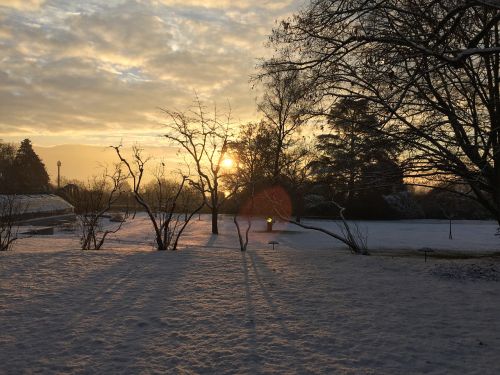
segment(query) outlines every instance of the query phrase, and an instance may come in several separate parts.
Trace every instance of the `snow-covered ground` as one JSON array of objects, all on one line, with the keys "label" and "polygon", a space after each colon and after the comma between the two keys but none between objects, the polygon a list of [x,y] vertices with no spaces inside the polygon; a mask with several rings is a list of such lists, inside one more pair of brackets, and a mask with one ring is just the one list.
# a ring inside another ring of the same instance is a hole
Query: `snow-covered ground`
[{"label": "snow-covered ground", "polygon": [[[500,253],[500,235],[496,235],[498,231],[498,223],[492,221],[452,220],[452,239],[449,239],[449,222],[445,220],[401,220],[397,221],[358,221],[354,223],[362,235],[366,237],[369,249],[374,253],[414,253],[423,248],[429,248],[441,254],[455,253],[472,254],[483,254]],[[279,242],[278,248],[294,249],[307,251],[314,250],[346,250],[345,245],[322,233],[305,229],[289,223],[279,222],[274,224],[273,233],[265,233],[266,225],[264,219],[256,219],[252,224],[249,248],[257,250],[270,248],[269,241],[274,240]],[[180,248],[193,247],[234,248],[239,247],[232,216],[220,215],[221,236],[215,237],[209,236],[210,215],[201,215],[201,222],[195,216],[180,243]],[[119,249],[150,250],[154,247],[152,229],[146,216],[139,214],[134,221],[128,221],[116,235],[112,235],[105,245],[109,249]],[[75,234],[59,231],[55,237],[37,238],[27,238],[17,243],[16,250],[27,251],[53,251],[57,249],[78,249],[78,239]],[[305,224],[317,226],[339,233],[340,223],[335,221],[310,219],[301,221]],[[243,231],[246,224],[245,220],[240,220]],[[21,233],[33,228],[22,227]],[[49,245],[40,246],[41,242]]]},{"label": "snow-covered ground", "polygon": [[[439,253],[453,251],[476,254],[500,251],[500,238],[494,236],[496,225],[492,222],[458,222],[453,225],[453,240],[448,240],[448,222],[439,221],[361,222],[359,227],[368,233],[368,244],[374,256],[354,256],[327,236],[284,224],[276,224],[277,233],[264,233],[265,222],[255,222],[248,253],[238,251],[234,226],[229,217],[221,218],[220,236],[209,235],[209,220],[206,216],[200,221],[194,220],[181,244],[181,251],[175,252],[153,252],[148,222],[142,216],[129,223],[100,251],[80,252],[75,234],[60,231],[54,236],[39,236],[20,240],[13,251],[0,253],[0,373],[174,373],[387,374],[500,374],[500,261],[495,257],[463,259],[432,258],[426,262],[412,250],[430,246]],[[332,230],[336,223],[313,221]],[[277,250],[270,250],[269,240],[279,241]]]}]

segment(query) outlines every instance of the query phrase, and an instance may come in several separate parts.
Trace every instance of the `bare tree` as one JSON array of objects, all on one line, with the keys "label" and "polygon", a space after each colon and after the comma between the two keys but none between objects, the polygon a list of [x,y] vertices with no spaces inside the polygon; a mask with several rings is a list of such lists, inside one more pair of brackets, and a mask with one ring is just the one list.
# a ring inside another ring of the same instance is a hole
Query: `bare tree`
[{"label": "bare tree", "polygon": [[[237,204],[236,210],[233,216],[233,221],[236,227],[241,251],[246,251],[249,241],[249,235],[252,225],[252,218],[254,214],[254,200],[256,185],[263,182],[265,178],[265,171],[268,164],[266,157],[266,146],[269,140],[265,135],[265,124],[250,123],[241,127],[238,139],[230,144],[229,151],[236,163],[235,172],[224,176],[227,185],[239,190],[235,197]],[[244,231],[238,219],[241,215],[246,221],[246,227]]]},{"label": "bare tree", "polygon": [[[149,159],[142,156],[141,148],[134,147],[133,152],[132,161],[128,161],[122,154],[120,150],[121,146],[115,146],[114,148],[120,160],[126,167],[132,180],[133,195],[138,204],[146,211],[154,230],[156,246],[157,250],[177,250],[179,240],[192,217],[203,208],[205,203],[203,200],[196,208],[188,207],[179,207],[178,202],[181,195],[186,185],[189,181],[187,176],[182,176],[180,183],[174,184],[169,183],[165,177],[165,167],[164,163],[155,171],[154,190],[148,194],[142,188],[143,180],[145,169]],[[186,215],[187,209],[193,210]]]},{"label": "bare tree", "polygon": [[286,189],[293,197],[295,213],[299,222],[302,211],[304,190],[309,178],[309,170],[308,166],[311,160],[312,152],[307,138],[290,132],[287,137],[287,147],[281,151],[279,159],[279,172],[277,177],[274,173],[276,135],[273,125],[266,121],[255,123],[248,123],[241,127],[238,139],[231,144],[230,151],[239,165],[235,174],[237,182],[229,180],[229,185],[241,184],[242,193],[248,195],[251,185],[255,193],[259,194],[261,189],[275,185],[279,185]]},{"label": "bare tree", "polygon": [[[233,216],[233,221],[236,227],[240,246],[240,250],[243,252],[247,250],[247,248],[249,241],[249,233],[251,229],[252,225],[252,216],[253,210],[251,209],[247,212],[243,211],[242,213],[239,209],[239,206],[238,209]],[[246,227],[244,230],[244,236],[238,217],[241,214],[245,217],[246,221]],[[253,200],[253,194],[252,197]]]},{"label": "bare tree", "polygon": [[406,1],[386,0],[375,2],[363,0],[313,0],[309,6],[291,19],[282,22],[271,37],[271,45],[276,48],[276,57],[264,63],[262,72],[300,71],[320,99],[315,111],[326,115],[337,98],[346,97],[369,100],[373,111],[380,119],[380,130],[406,146],[405,163],[406,177],[415,179],[412,184],[433,186],[456,177],[468,184],[470,191],[467,196],[477,200],[500,222],[500,10],[497,2],[473,0],[410,0]]},{"label": "bare tree", "polygon": [[[344,208],[335,203],[338,208],[341,221],[339,228],[340,233],[335,233],[325,229],[300,223],[300,213],[296,207],[297,220],[290,220],[290,211],[289,196],[282,187],[269,186],[269,177],[267,170],[269,157],[268,150],[268,145],[272,143],[266,123],[250,123],[242,127],[237,141],[230,144],[229,151],[237,161],[237,168],[235,173],[228,176],[227,185],[238,186],[242,188],[236,198],[238,204],[233,220],[236,226],[241,250],[245,251],[248,244],[248,234],[251,228],[252,215],[258,211],[260,214],[264,210],[276,215],[282,220],[289,222],[307,229],[317,230],[329,235],[344,243],[355,253],[367,254],[366,240],[355,224],[351,224],[346,221],[343,213]],[[303,145],[300,147],[296,147],[282,155],[280,174],[289,180],[289,184],[296,195],[301,194],[301,190],[309,177],[307,165],[310,161],[311,154],[309,149]],[[239,215],[245,217],[248,222],[244,233],[238,219]],[[255,196],[256,187],[260,189],[259,193]]]},{"label": "bare tree", "polygon": [[264,116],[264,120],[270,125],[270,129],[272,133],[272,158],[272,176],[275,180],[282,174],[283,161],[286,151],[296,143],[297,138],[295,137],[300,127],[306,120],[309,115],[310,101],[312,97],[308,95],[308,91],[301,79],[300,72],[296,70],[282,71],[271,71],[261,77],[261,82],[265,91],[261,100],[258,104],[258,109]]},{"label": "bare tree", "polygon": [[112,227],[105,225],[105,220],[114,203],[119,200],[123,192],[123,187],[126,177],[119,166],[115,166],[113,173],[109,175],[106,170],[101,176],[92,178],[87,184],[81,185],[78,189],[74,189],[65,196],[73,205],[78,216],[78,220],[81,233],[80,241],[82,250],[97,250],[101,249],[108,235],[116,233],[120,230],[126,218],[120,220],[117,226]]},{"label": "bare tree", "polygon": [[226,153],[231,136],[230,119],[230,113],[222,122],[216,108],[211,116],[206,112],[201,102],[197,98],[197,108],[186,113],[165,109],[161,109],[170,120],[166,125],[168,133],[164,136],[182,149],[188,155],[186,161],[189,169],[195,171],[195,176],[189,176],[190,183],[203,195],[206,204],[211,211],[212,223],[212,234],[218,234],[218,216],[221,205],[237,191],[237,187],[229,191],[224,192],[221,186],[222,161],[226,157]]},{"label": "bare tree", "polygon": [[284,156],[283,168],[282,173],[287,182],[291,194],[293,198],[294,206],[295,221],[300,222],[303,214],[304,206],[304,198],[307,187],[311,180],[311,164],[314,159],[315,154],[310,144],[304,139],[303,140],[300,145],[290,150]]},{"label": "bare tree", "polygon": [[258,108],[265,118],[261,136],[269,136],[269,145],[268,150],[261,150],[261,154],[266,154],[270,158],[268,162],[272,168],[268,183],[273,184],[282,184],[292,194],[297,221],[300,221],[303,205],[303,190],[306,181],[308,156],[309,155],[306,137],[301,136],[301,128],[313,114],[312,109],[315,101],[315,97],[304,81],[301,72],[297,70],[270,70],[265,74],[261,75],[257,80],[262,84],[264,91],[263,96],[258,104]]},{"label": "bare tree", "polygon": [[5,251],[10,250],[13,244],[18,238],[18,227],[15,221],[20,220],[18,216],[22,213],[20,201],[15,195],[0,195],[0,251]]}]

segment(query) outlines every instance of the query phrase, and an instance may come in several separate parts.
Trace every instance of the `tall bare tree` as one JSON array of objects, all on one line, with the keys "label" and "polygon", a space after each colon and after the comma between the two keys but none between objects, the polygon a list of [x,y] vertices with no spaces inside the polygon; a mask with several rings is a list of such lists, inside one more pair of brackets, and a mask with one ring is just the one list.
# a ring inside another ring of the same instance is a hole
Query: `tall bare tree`
[{"label": "tall bare tree", "polygon": [[464,182],[471,188],[467,196],[477,200],[500,222],[500,5],[495,1],[465,0],[409,0],[405,1],[385,0],[375,2],[363,0],[313,0],[304,10],[282,23],[273,32],[270,43],[276,48],[276,57],[264,62],[263,73],[289,71],[299,71],[321,99],[316,111],[326,114],[337,97],[348,97],[369,100],[382,125],[380,130],[408,147],[405,157],[406,177],[415,177],[414,184],[435,185],[444,182]]},{"label": "tall bare tree", "polygon": [[182,112],[165,109],[161,109],[168,117],[169,121],[166,125],[167,131],[165,137],[181,148],[181,152],[188,154],[185,160],[189,170],[194,171],[194,175],[189,176],[190,182],[203,196],[206,204],[211,209],[212,225],[212,234],[218,234],[218,216],[221,205],[236,192],[237,186],[229,191],[224,191],[221,185],[222,163],[225,157],[231,138],[230,114],[226,116],[222,121],[216,108],[212,114],[208,114],[205,110],[202,103],[197,99],[197,105],[195,109],[187,112]]},{"label": "tall bare tree", "polygon": [[259,110],[264,116],[264,120],[270,125],[269,129],[272,135],[272,175],[273,179],[277,179],[282,171],[284,153],[296,143],[297,138],[295,137],[300,127],[305,121],[309,114],[308,110],[311,106],[307,99],[311,100],[313,98],[308,95],[308,91],[301,78],[300,72],[295,70],[283,71],[274,71],[270,70],[267,75],[261,76],[261,81],[264,90],[264,94],[258,105]]},{"label": "tall bare tree", "polygon": [[[275,175],[274,167],[276,144],[276,134],[274,130],[274,126],[266,120],[256,123],[249,123],[242,126],[238,138],[230,145],[230,151],[237,162],[237,172],[229,176],[228,182],[230,186],[240,183],[242,188],[241,195],[248,198],[251,191],[258,194],[260,190],[268,188],[275,185],[279,185],[286,189],[293,198],[295,212],[299,222],[302,209],[304,190],[309,178],[309,165],[312,154],[307,139],[294,133],[290,133],[287,140],[288,146],[280,151],[278,175]],[[235,182],[231,177],[235,177]]]}]

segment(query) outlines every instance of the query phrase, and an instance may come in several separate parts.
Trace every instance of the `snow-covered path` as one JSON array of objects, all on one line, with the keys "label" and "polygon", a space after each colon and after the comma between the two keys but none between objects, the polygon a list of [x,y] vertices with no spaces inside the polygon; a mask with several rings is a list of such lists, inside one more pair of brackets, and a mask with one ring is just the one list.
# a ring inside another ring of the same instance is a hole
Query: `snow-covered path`
[{"label": "snow-covered path", "polygon": [[[213,374],[254,373],[397,374],[498,374],[500,346],[500,282],[496,281],[500,267],[497,258],[458,260],[433,259],[425,264],[422,258],[378,256],[364,257],[318,247],[298,249],[282,245],[275,251],[256,246],[243,254],[234,248],[234,234],[229,234],[229,223],[222,224],[223,233],[216,239],[194,228],[184,243],[189,246],[177,253],[152,251],[146,246],[131,246],[95,252],[71,250],[69,239],[60,238],[59,249],[36,251],[33,239],[21,240],[16,251],[0,254],[0,373],[200,373]],[[481,276],[460,280],[450,277],[450,270],[468,270],[473,265],[493,277],[493,281]],[[50,239],[38,239],[41,244]]]}]

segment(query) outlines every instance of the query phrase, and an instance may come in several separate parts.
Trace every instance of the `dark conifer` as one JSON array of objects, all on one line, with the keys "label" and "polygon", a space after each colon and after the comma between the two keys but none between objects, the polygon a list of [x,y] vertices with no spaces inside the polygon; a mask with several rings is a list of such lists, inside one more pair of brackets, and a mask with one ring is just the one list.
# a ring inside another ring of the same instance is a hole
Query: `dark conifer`
[{"label": "dark conifer", "polygon": [[44,164],[39,157],[34,151],[30,139],[26,139],[21,142],[19,149],[18,149],[13,163],[12,184],[15,193],[24,194],[45,193],[49,191],[49,177]]}]

